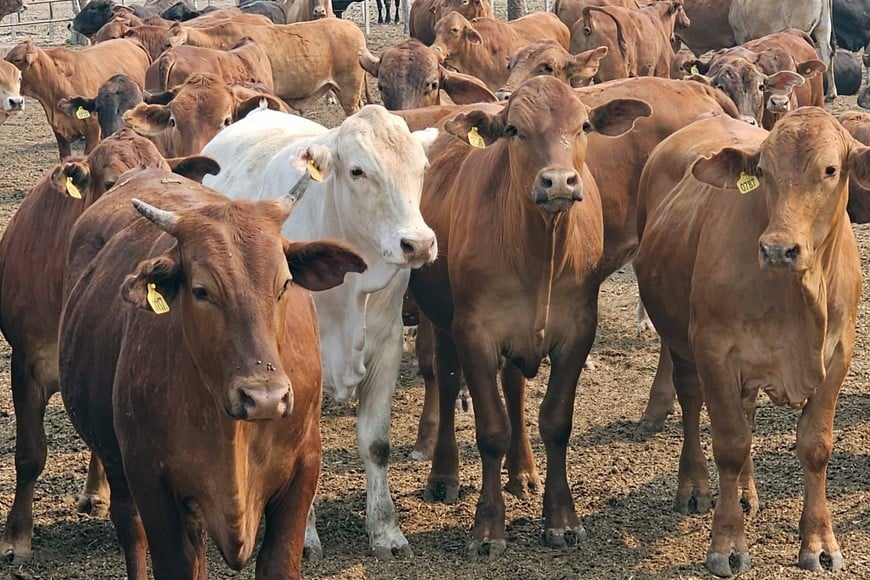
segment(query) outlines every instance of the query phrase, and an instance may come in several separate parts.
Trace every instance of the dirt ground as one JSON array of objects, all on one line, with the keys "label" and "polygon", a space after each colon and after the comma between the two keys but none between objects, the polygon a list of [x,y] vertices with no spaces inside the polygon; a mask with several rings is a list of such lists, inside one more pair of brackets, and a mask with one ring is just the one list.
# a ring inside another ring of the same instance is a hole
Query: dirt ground
[{"label": "dirt ground", "polygon": [[[508,551],[499,561],[468,564],[461,555],[480,488],[480,471],[470,413],[458,417],[462,489],[459,503],[450,506],[425,504],[421,498],[429,465],[405,459],[413,445],[423,390],[410,353],[406,355],[394,406],[390,482],[402,526],[415,553],[414,559],[380,563],[369,555],[364,523],[365,497],[364,473],[354,447],[355,406],[324,403],[324,468],[317,501],[319,529],[326,557],[320,562],[304,564],[307,578],[692,578],[709,576],[703,566],[711,523],[711,514],[685,517],[671,511],[681,437],[679,412],[669,419],[664,432],[646,440],[633,439],[633,424],[642,412],[657,358],[657,338],[635,332],[634,315],[637,293],[630,270],[612,276],[602,287],[600,324],[593,354],[598,368],[582,374],[568,459],[570,483],[589,538],[577,548],[560,551],[541,546],[541,496],[524,502],[507,495]],[[123,560],[110,521],[75,514],[73,499],[84,483],[88,453],[68,422],[59,397],[54,398],[47,412],[46,427],[50,443],[48,465],[36,489],[34,559],[22,568],[0,565],[0,577],[54,579],[123,579]],[[847,570],[839,578],[870,578],[870,365],[868,361],[868,299],[861,303],[857,349],[840,398],[835,426],[835,448],[829,471],[828,491],[835,529],[847,561]],[[793,438],[798,412],[774,407],[761,399],[753,450],[762,509],[747,528],[754,568],[745,578],[810,578],[796,567],[803,480]],[[57,150],[42,110],[34,100],[27,99],[27,113],[0,126],[0,225],[5,225],[29,188],[56,162]],[[0,363],[0,511],[4,518],[11,505],[14,487],[14,416],[9,385],[9,348],[2,342]],[[547,380],[546,367],[530,387],[527,415],[540,472],[546,476],[543,447],[537,434],[537,411]],[[368,43],[375,53],[402,38],[401,27],[374,27]],[[213,578],[253,578],[252,566],[238,574],[229,570],[213,549],[210,564]],[[866,272],[870,263],[870,228],[855,227]],[[341,121],[340,109],[320,107],[310,115],[331,126]],[[854,97],[838,99],[831,110],[839,111],[855,106]],[[359,6],[355,4],[346,16],[361,22]],[[701,433],[709,457],[709,431]],[[35,31],[40,41],[48,41],[46,32]],[[0,36],[0,46],[11,44],[8,36]],[[715,469],[710,456],[709,467],[715,485]]]}]

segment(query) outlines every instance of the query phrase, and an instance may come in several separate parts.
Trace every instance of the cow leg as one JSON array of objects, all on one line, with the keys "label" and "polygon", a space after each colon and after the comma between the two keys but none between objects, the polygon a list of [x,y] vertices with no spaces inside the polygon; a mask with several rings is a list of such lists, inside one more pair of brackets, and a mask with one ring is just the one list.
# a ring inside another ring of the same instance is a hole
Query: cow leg
[{"label": "cow leg", "polygon": [[635,429],[635,435],[640,438],[644,438],[661,431],[667,418],[673,411],[675,392],[673,376],[673,365],[669,351],[663,341],[660,348],[660,355],[654,379],[650,389],[647,405],[639,422]]},{"label": "cow leg", "polygon": [[308,512],[305,531],[304,540],[303,556],[312,561],[318,561],[322,559],[323,555],[322,545],[316,529],[316,515],[313,501]]},{"label": "cow leg", "polygon": [[147,557],[146,552],[148,545],[139,512],[131,494],[122,468],[118,465],[116,468],[106,467],[106,474],[111,491],[110,517],[116,530],[117,537],[125,556],[126,572],[129,580],[147,580]]},{"label": "cow leg", "polygon": [[824,17],[810,34],[817,45],[820,58],[825,64],[827,68],[824,74],[826,76],[828,85],[825,97],[826,102],[832,101],[838,97],[834,76],[833,57],[834,51],[831,42],[831,23],[830,17],[826,20]]},{"label": "cow leg", "polygon": [[526,380],[517,366],[508,361],[502,369],[502,385],[511,425],[511,438],[506,461],[508,473],[508,482],[504,489],[521,499],[528,499],[529,492],[537,494],[541,488],[541,479],[536,468],[525,420],[525,394]]},{"label": "cow leg", "polygon": [[96,517],[104,517],[108,511],[110,491],[105,472],[101,462],[95,453],[91,452],[87,478],[85,487],[77,499],[77,511],[80,513],[86,513]]},{"label": "cow leg", "polygon": [[543,539],[546,545],[555,548],[565,548],[586,540],[587,534],[577,514],[567,478],[566,454],[573,423],[574,404],[578,382],[584,361],[592,347],[596,325],[594,311],[590,323],[578,325],[578,331],[587,330],[579,341],[569,342],[559,352],[551,354],[551,370],[549,384],[539,412],[539,430],[546,449],[547,461],[547,474],[543,502],[545,528]]},{"label": "cow leg", "polygon": [[60,159],[63,160],[68,157],[71,153],[71,145],[69,141],[64,137],[58,133],[54,132],[59,151]]},{"label": "cow leg", "polygon": [[435,381],[434,364],[434,331],[431,322],[420,312],[415,343],[419,369],[424,381],[424,402],[418,426],[417,438],[412,451],[408,458],[412,460],[424,460],[432,458],[438,427],[438,420],[439,410],[437,385]]},{"label": "cow leg", "polygon": [[706,513],[712,506],[712,494],[710,490],[706,460],[700,444],[700,412],[704,400],[697,369],[690,363],[678,358],[665,346],[663,356],[671,361],[669,365],[673,368],[673,380],[682,411],[683,442],[679,464],[678,484],[674,508],[678,513],[687,514],[691,512]]},{"label": "cow leg", "polygon": [[[366,78],[362,76],[358,83],[352,82],[340,83],[340,87],[338,91],[338,97],[339,103],[345,113],[349,116],[359,111],[361,107],[361,92]],[[355,87],[355,90],[351,90],[351,87]]]},{"label": "cow leg", "polygon": [[[742,506],[748,519],[754,518],[757,513],[759,505],[759,501],[754,478],[754,469],[751,454],[750,454],[741,472],[738,489]],[[743,412],[750,427],[754,432],[756,413],[756,404],[758,393],[758,389],[754,389],[743,393],[742,404],[743,402]]]},{"label": "cow leg", "polygon": [[367,493],[366,526],[374,555],[380,559],[389,559],[395,555],[411,556],[412,552],[407,540],[399,528],[395,507],[390,492],[387,471],[390,449],[390,425],[391,405],[395,391],[401,356],[401,322],[397,318],[391,340],[384,342],[379,357],[368,364],[368,374],[360,387],[357,427],[359,453],[366,471]]},{"label": "cow leg", "polygon": [[11,373],[14,409],[16,418],[16,443],[15,452],[16,484],[13,504],[6,521],[6,525],[0,546],[4,558],[13,563],[20,563],[30,559],[32,555],[33,515],[32,511],[35,482],[43,470],[47,455],[44,419],[45,410],[48,400],[53,392],[37,382],[29,371],[29,367],[34,367],[24,359],[19,350],[13,351],[11,365]]},{"label": "cow leg", "polygon": [[[376,0],[377,7],[378,13],[378,18],[377,23],[380,24],[384,24],[383,13],[383,5],[382,0]],[[389,2],[389,0],[386,1]],[[389,10],[389,8],[386,9]]]},{"label": "cow leg", "polygon": [[798,422],[797,431],[797,453],[803,467],[805,480],[804,501],[800,524],[801,549],[799,555],[799,567],[820,572],[823,568],[820,558],[822,552],[828,556],[833,572],[843,568],[845,561],[832,529],[831,518],[826,496],[826,474],[833,447],[832,436],[833,421],[838,394],[847,371],[849,358],[840,345],[835,353],[824,382],[808,401]]},{"label": "cow leg", "polygon": [[435,352],[434,363],[439,401],[439,410],[438,433],[432,463],[424,492],[424,500],[429,502],[442,501],[449,504],[456,503],[459,496],[458,461],[458,449],[455,436],[455,400],[460,388],[461,372],[453,338],[446,332],[435,328]]},{"label": "cow leg", "polygon": [[394,23],[397,24],[400,22],[400,15],[399,17],[400,9],[400,0],[395,0],[395,14]]}]

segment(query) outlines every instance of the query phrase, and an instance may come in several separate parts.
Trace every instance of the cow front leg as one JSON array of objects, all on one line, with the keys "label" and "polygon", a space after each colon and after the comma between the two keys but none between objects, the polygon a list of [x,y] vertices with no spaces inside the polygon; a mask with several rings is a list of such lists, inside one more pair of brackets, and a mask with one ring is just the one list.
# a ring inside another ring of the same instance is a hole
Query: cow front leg
[{"label": "cow front leg", "polygon": [[395,0],[395,14],[394,23],[397,24],[400,22],[400,0]]},{"label": "cow front leg", "polygon": [[833,447],[832,431],[834,415],[838,394],[847,371],[849,356],[843,355],[843,346],[839,345],[824,382],[808,401],[798,422],[797,431],[797,453],[803,468],[805,481],[804,500],[800,523],[801,546],[799,556],[799,566],[805,569],[819,571],[824,570],[821,558],[822,554],[828,555],[832,571],[844,568],[845,561],[832,529],[831,518],[826,496],[826,474]]},{"label": "cow front leg", "polygon": [[435,327],[435,353],[434,362],[439,404],[438,434],[432,459],[432,463],[423,496],[426,502],[442,501],[448,504],[456,503],[459,497],[458,458],[458,449],[455,436],[455,400],[460,388],[461,372],[455,345],[451,334]]},{"label": "cow front leg", "polygon": [[665,346],[665,351],[661,356],[666,357],[670,360],[673,371],[673,380],[682,410],[683,442],[679,463],[678,482],[674,510],[682,514],[695,513],[706,513],[713,505],[705,456],[700,445],[700,413],[704,400],[704,395],[695,365],[678,357]]},{"label": "cow front leg", "polygon": [[371,548],[378,559],[389,559],[395,556],[412,556],[412,551],[399,527],[395,508],[390,492],[387,471],[390,452],[390,422],[391,406],[396,385],[401,355],[401,323],[397,318],[392,338],[382,346],[379,358],[368,363],[368,375],[360,387],[360,395],[357,428],[359,453],[366,471],[367,487],[366,527],[369,535]]},{"label": "cow front leg", "polygon": [[304,539],[303,556],[310,561],[320,561],[323,557],[323,553],[322,544],[316,528],[316,516],[314,503],[312,503],[307,515]]},{"label": "cow front leg", "polygon": [[654,379],[650,389],[647,405],[639,422],[635,429],[635,436],[639,438],[645,438],[661,431],[667,418],[673,411],[675,392],[674,384],[672,376],[673,372],[673,367],[670,354],[666,346],[662,341],[660,349],[659,359]]},{"label": "cow front leg", "polygon": [[78,496],[76,504],[78,513],[86,513],[96,517],[104,517],[108,511],[110,491],[103,466],[96,454],[91,452],[86,482],[81,494]]},{"label": "cow front leg", "polygon": [[[382,0],[377,0],[376,5],[377,3],[378,17],[377,24],[384,24],[383,13],[383,5]],[[387,0],[388,3],[389,0]]]},{"label": "cow front leg", "polygon": [[503,367],[501,375],[504,394],[511,425],[511,438],[506,461],[508,473],[508,482],[504,489],[521,499],[528,499],[530,493],[539,494],[541,487],[541,479],[536,468],[525,420],[525,396],[526,380],[517,366],[508,361]]},{"label": "cow front leg", "polygon": [[114,467],[110,466],[106,467],[106,474],[111,491],[110,516],[116,531],[117,537],[125,558],[126,572],[129,580],[148,580],[146,551],[148,546],[145,533],[139,511],[131,495],[122,467],[119,465]]}]

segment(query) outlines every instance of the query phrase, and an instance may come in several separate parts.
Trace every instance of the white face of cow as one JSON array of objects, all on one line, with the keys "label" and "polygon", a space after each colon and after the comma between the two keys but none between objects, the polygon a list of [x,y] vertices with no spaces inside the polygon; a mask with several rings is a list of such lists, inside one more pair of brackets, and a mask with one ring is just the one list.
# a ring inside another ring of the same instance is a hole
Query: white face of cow
[{"label": "white face of cow", "polygon": [[22,112],[24,107],[24,98],[20,95],[21,77],[21,71],[9,62],[5,61],[0,61],[0,123],[4,122],[9,115]]},{"label": "white face of cow", "polygon": [[334,179],[335,204],[344,231],[354,231],[376,249],[386,262],[402,268],[417,268],[436,259],[437,245],[434,233],[425,223],[420,212],[420,203],[424,172],[428,164],[426,151],[437,136],[436,128],[411,133],[403,119],[389,113],[381,106],[370,104],[349,118],[320,145],[310,145],[298,153],[298,157],[313,164],[325,179]]}]

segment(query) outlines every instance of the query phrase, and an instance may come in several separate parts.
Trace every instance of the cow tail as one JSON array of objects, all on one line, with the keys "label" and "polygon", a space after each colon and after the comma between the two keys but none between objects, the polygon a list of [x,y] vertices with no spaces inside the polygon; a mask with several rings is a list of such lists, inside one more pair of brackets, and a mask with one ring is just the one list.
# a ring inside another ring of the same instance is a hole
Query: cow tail
[{"label": "cow tail", "polygon": [[169,82],[171,76],[171,72],[175,63],[174,59],[172,59],[167,55],[162,55],[159,60],[159,65],[160,85],[160,90],[165,91],[170,89]]},{"label": "cow tail", "polygon": [[366,100],[366,104],[374,104],[372,98],[369,85],[368,75],[367,72],[364,76],[364,92]]},{"label": "cow tail", "polygon": [[625,39],[621,23],[618,18],[617,18],[603,7],[591,6],[585,6],[582,13],[584,18],[584,25],[590,28],[589,15],[591,11],[596,11],[604,14],[614,21],[617,32],[617,42],[623,57],[626,61],[630,58],[628,54],[628,46]]}]

